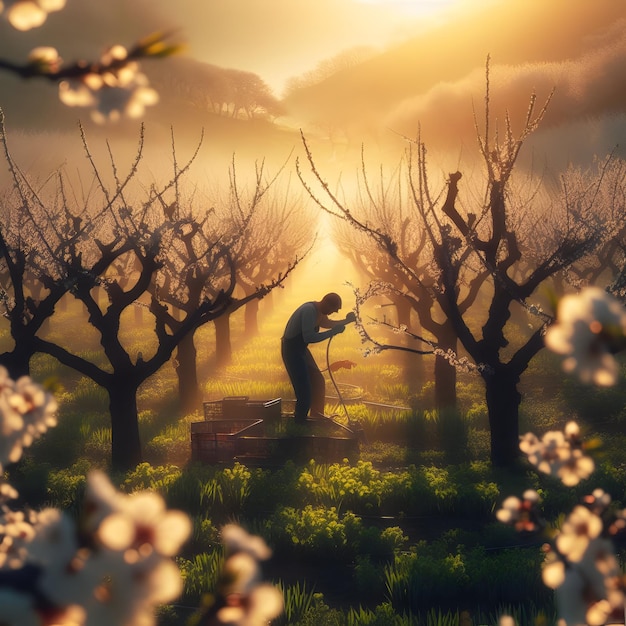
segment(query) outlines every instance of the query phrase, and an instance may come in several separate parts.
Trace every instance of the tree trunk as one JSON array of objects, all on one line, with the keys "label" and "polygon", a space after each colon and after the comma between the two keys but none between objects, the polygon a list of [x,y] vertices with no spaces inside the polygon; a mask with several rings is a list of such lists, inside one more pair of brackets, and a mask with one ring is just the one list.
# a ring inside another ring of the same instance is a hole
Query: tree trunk
[{"label": "tree trunk", "polygon": [[16,346],[13,351],[0,354],[0,365],[4,366],[8,371],[10,377],[14,380],[16,380],[22,376],[30,376],[30,361],[35,351],[25,348],[22,346]]},{"label": "tree trunk", "polygon": [[456,408],[457,401],[456,396],[456,382],[457,376],[456,369],[443,356],[437,355],[435,358],[434,372],[435,380],[435,403],[436,409],[440,411],[453,408]]},{"label": "tree trunk", "polygon": [[190,331],[181,341],[177,346],[176,369],[178,380],[178,386],[180,407],[184,413],[191,413],[199,408],[200,398],[200,393],[197,372],[197,353],[194,341],[194,333]]},{"label": "tree trunk", "polygon": [[109,404],[111,419],[112,443],[111,455],[113,471],[127,471],[135,468],[142,460],[142,453],[138,423],[137,392],[138,386],[134,380],[127,375],[119,375],[113,377],[111,382],[107,389],[109,396]]},{"label": "tree trunk", "polygon": [[259,299],[254,298],[245,305],[245,315],[244,319],[245,323],[245,329],[244,331],[246,338],[250,338],[255,337],[258,333],[258,321]]},{"label": "tree trunk", "polygon": [[491,462],[494,467],[510,467],[514,465],[519,457],[519,408],[522,397],[518,390],[519,376],[511,373],[504,365],[483,373],[486,389],[486,395],[491,441]]},{"label": "tree trunk", "polygon": [[[457,405],[456,385],[457,379],[457,369],[444,357],[436,354],[434,367],[435,387],[435,408],[440,411],[450,409],[455,409]],[[451,350],[453,354],[457,354],[458,344],[458,340],[450,324],[446,323],[440,327],[440,331],[437,335],[437,345],[445,352]]]},{"label": "tree trunk", "polygon": [[219,366],[224,366],[230,364],[232,357],[232,350],[230,334],[230,313],[225,313],[214,320],[216,335],[216,364]]},{"label": "tree trunk", "polygon": [[[409,352],[403,352],[401,357],[402,367],[404,374],[404,380],[408,387],[411,394],[418,393],[425,381],[425,372],[424,359],[423,355]],[[409,301],[405,298],[398,298],[394,302],[397,313],[398,327],[405,326],[409,332],[415,332],[419,335],[419,331],[415,331],[411,316],[413,309]],[[412,349],[422,350],[427,349],[427,346],[406,335],[401,335],[401,344]]]}]

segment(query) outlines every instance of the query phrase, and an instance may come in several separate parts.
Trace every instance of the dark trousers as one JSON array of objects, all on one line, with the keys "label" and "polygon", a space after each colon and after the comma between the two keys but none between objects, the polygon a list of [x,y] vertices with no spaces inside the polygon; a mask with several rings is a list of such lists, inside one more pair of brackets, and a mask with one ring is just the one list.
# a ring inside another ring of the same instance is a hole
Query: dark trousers
[{"label": "dark trousers", "polygon": [[294,417],[299,420],[305,420],[310,411],[311,415],[324,414],[325,392],[325,380],[306,344],[300,336],[290,339],[283,339],[281,343],[281,351],[283,362],[294,390],[296,398],[295,412]]}]

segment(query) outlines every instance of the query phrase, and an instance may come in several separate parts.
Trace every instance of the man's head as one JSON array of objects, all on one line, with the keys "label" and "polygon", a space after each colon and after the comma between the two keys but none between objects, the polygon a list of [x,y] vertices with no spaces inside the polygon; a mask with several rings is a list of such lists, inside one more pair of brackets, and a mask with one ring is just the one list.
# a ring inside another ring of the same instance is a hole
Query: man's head
[{"label": "man's head", "polygon": [[325,295],[320,302],[319,308],[322,314],[327,315],[335,313],[341,309],[342,305],[342,301],[340,296],[336,293],[331,292]]}]

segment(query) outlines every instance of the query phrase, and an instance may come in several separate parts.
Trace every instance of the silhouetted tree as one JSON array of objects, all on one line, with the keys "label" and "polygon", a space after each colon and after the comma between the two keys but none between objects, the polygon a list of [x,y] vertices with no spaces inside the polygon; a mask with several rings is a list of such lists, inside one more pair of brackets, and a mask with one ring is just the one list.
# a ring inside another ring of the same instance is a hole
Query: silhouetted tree
[{"label": "silhouetted tree", "polygon": [[[491,436],[491,461],[496,466],[510,466],[519,455],[518,437],[519,406],[522,400],[518,384],[531,359],[543,346],[543,332],[552,317],[529,302],[543,283],[592,251],[605,238],[606,222],[588,203],[580,202],[580,212],[573,213],[566,193],[551,198],[551,204],[538,207],[523,204],[509,194],[513,171],[524,142],[540,123],[549,101],[536,113],[536,96],[532,96],[522,131],[515,137],[507,115],[502,136],[497,132],[492,136],[489,91],[489,74],[487,65],[484,130],[478,134],[480,152],[485,169],[486,189],[474,212],[464,211],[458,200],[461,172],[450,173],[446,186],[443,202],[438,201],[430,188],[425,147],[420,138],[415,141],[414,163],[410,172],[413,189],[414,218],[426,233],[431,247],[435,281],[428,285],[407,259],[393,234],[361,221],[334,196],[316,169],[311,153],[307,153],[312,170],[331,200],[334,214],[366,233],[388,254],[390,260],[430,297],[450,324],[484,381]],[[517,331],[514,343],[507,337],[511,315],[517,305],[537,321],[523,337]],[[465,309],[463,304],[467,291],[472,289],[473,277],[482,275],[487,270],[488,278],[480,282],[480,301],[478,306]],[[549,248],[536,245],[538,233],[533,227],[541,217],[545,229],[551,231]],[[458,356],[451,352],[447,357],[458,363]]]},{"label": "silhouetted tree", "polygon": [[[394,172],[388,177],[381,172],[378,184],[374,187],[370,180],[365,163],[362,158],[361,173],[357,206],[350,208],[351,212],[357,211],[360,221],[392,238],[398,254],[412,271],[408,273],[400,266],[390,262],[388,252],[382,249],[367,231],[355,230],[356,240],[352,246],[352,257],[374,282],[388,283],[395,288],[386,290],[386,294],[395,304],[398,311],[398,326],[406,327],[410,331],[410,312],[415,312],[423,329],[427,331],[429,337],[439,348],[435,356],[434,374],[435,390],[435,406],[442,410],[456,407],[456,392],[457,368],[449,362],[448,354],[457,352],[457,337],[451,322],[442,314],[432,294],[432,289],[436,282],[438,273],[433,264],[434,249],[427,232],[412,215],[411,206],[413,202],[410,182],[406,177],[405,163],[401,162]],[[466,312],[474,303],[482,280],[486,278],[488,272],[484,271],[472,275],[472,287],[464,291],[458,305]],[[455,271],[461,272],[467,259],[467,252],[455,258]]]},{"label": "silhouetted tree", "polygon": [[281,113],[282,109],[279,101],[273,94],[269,86],[255,73],[231,69],[226,71],[232,90],[232,117],[236,117],[243,112],[247,118],[251,119],[261,115],[269,117],[275,117]]},{"label": "silhouetted tree", "polygon": [[[37,194],[15,165],[13,170],[18,192],[11,216],[25,215],[18,225],[21,236],[3,242],[5,262],[32,263],[28,270],[36,274],[52,295],[43,301],[36,322],[59,300],[56,285],[60,285],[86,306],[89,324],[99,337],[105,364],[101,365],[87,357],[69,336],[68,345],[43,338],[33,332],[37,323],[27,320],[30,335],[18,335],[23,353],[44,352],[93,380],[107,391],[112,429],[112,465],[117,469],[133,468],[142,458],[138,424],[137,392],[140,386],[166,362],[183,339],[201,325],[217,318],[232,306],[236,274],[226,248],[217,236],[204,251],[203,258],[209,256],[208,266],[215,269],[212,295],[206,289],[195,304],[175,319],[157,289],[152,289],[169,255],[185,243],[186,234],[195,224],[172,213],[164,218],[163,201],[169,207],[175,198],[178,181],[188,169],[195,155],[182,167],[175,166],[174,176],[165,184],[138,191],[134,187],[143,153],[143,131],[136,156],[126,176],[121,177],[110,149],[111,183],[107,184],[102,169],[96,163],[83,134],[83,145],[96,182],[88,197],[76,201],[80,209],[71,209],[72,194],[66,193],[67,177],[59,172],[53,194]],[[153,335],[139,352],[135,344],[127,344],[125,338],[128,322],[127,311],[145,296],[148,301],[146,308],[152,319]],[[26,309],[29,319],[35,307],[21,291],[22,283],[12,289],[26,304],[4,308],[19,318]],[[99,297],[101,288],[107,293],[106,303]],[[131,268],[130,280],[120,268]],[[21,280],[23,274],[14,270],[13,275]]]},{"label": "silhouetted tree", "polygon": [[[68,274],[61,263],[54,263],[58,258],[64,256],[64,245],[71,245],[76,233],[73,229],[74,222],[69,214],[62,212],[56,214],[56,229],[43,238],[34,223],[29,210],[24,210],[36,201],[37,193],[26,185],[18,170],[13,169],[12,173],[18,182],[13,189],[13,197],[5,196],[2,202],[2,226],[0,230],[0,304],[3,316],[9,323],[11,337],[14,343],[12,348],[0,354],[0,363],[5,366],[14,379],[30,374],[30,360],[38,350],[36,337],[53,314],[57,304],[71,287]],[[42,263],[48,266],[47,273],[41,273],[37,270]]]},{"label": "silhouetted tree", "polygon": [[[255,303],[283,282],[299,261],[299,249],[290,248],[288,254],[280,255],[268,273],[248,275],[242,268],[250,257],[248,250],[261,236],[257,229],[270,215],[263,210],[263,203],[280,174],[280,170],[274,177],[266,177],[264,165],[257,166],[249,195],[239,188],[234,158],[229,173],[228,198],[223,200],[218,196],[203,200],[199,210],[196,206],[196,198],[183,199],[178,189],[171,205],[160,199],[165,219],[175,219],[181,225],[170,249],[155,277],[151,291],[169,310],[168,326],[174,331],[207,299],[215,299],[222,290],[227,288],[231,296],[228,304],[213,321],[216,326],[216,352],[218,364],[223,366],[230,358],[230,315],[242,307]],[[188,412],[198,408],[200,401],[194,333],[192,329],[178,344],[175,363],[179,386],[179,397],[183,411]],[[275,221],[266,225],[271,229],[268,245],[280,250],[284,236],[281,224]],[[272,252],[267,248],[264,252],[269,258]],[[244,275],[246,279],[245,287],[241,285]]]},{"label": "silhouetted tree", "polygon": [[[241,234],[233,244],[233,255],[236,260],[237,284],[247,298],[253,294],[258,284],[271,280],[286,269],[287,260],[295,261],[304,257],[316,241],[314,217],[307,205],[309,199],[300,193],[295,193],[289,184],[281,185],[276,183],[260,199],[249,218],[243,210],[240,202],[231,203],[230,215],[233,231]],[[258,334],[258,321],[259,299],[253,298],[248,301],[245,308],[244,333],[249,338]],[[232,190],[236,190],[235,180],[231,180]]]},{"label": "silhouetted tree", "polygon": [[568,191],[567,200],[570,212],[577,215],[592,205],[597,213],[601,213],[606,225],[606,233],[593,255],[589,255],[568,267],[563,277],[561,293],[568,285],[576,289],[584,285],[604,285],[615,295],[624,299],[626,256],[626,225],[621,221],[626,203],[626,162],[612,154],[602,160],[596,159],[592,165],[586,168],[570,166],[562,175],[562,179]]}]

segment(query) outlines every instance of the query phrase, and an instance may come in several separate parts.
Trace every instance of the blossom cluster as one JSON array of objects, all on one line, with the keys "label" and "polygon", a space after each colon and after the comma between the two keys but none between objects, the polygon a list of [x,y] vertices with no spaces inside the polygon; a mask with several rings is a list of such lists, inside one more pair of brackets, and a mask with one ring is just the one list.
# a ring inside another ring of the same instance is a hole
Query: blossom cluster
[{"label": "blossom cluster", "polygon": [[148,79],[140,70],[137,62],[128,59],[128,51],[122,45],[115,45],[102,55],[95,71],[86,73],[74,79],[62,80],[59,84],[59,98],[65,105],[91,108],[92,119],[98,123],[119,120],[122,116],[136,118],[143,116],[146,107],[158,103],[158,93],[150,87]]},{"label": "blossom cluster", "polygon": [[[154,624],[154,606],[176,598],[183,588],[180,573],[172,559],[189,535],[191,528],[190,519],[180,511],[167,511],[161,496],[149,492],[127,495],[117,492],[105,474],[95,471],[88,476],[84,506],[78,522],[58,509],[47,508],[37,512],[21,510],[9,505],[20,494],[6,483],[0,491],[0,622],[6,626],[52,624],[65,625]],[[27,376],[12,381],[4,367],[0,367],[0,470],[19,460],[24,449],[56,422],[57,403],[51,395]]]},{"label": "blossom cluster", "polygon": [[[191,521],[184,512],[167,509],[161,496],[148,490],[127,495],[118,491],[103,472],[95,470],[88,473],[84,498],[77,520],[54,507],[37,511],[21,509],[14,504],[19,495],[10,484],[0,486],[0,625],[7,626],[150,626],[156,624],[155,607],[178,598],[184,588],[181,574],[173,559],[191,534]],[[272,554],[262,539],[251,535],[236,525],[230,523],[222,531],[226,555],[220,583],[207,624],[230,624],[236,626],[258,626],[279,615],[283,609],[283,597],[278,589],[262,582],[259,562]],[[5,369],[0,367],[0,471],[20,458],[25,447],[56,422],[56,402],[52,396],[28,377],[12,380]]]},{"label": "blossom cluster", "polygon": [[[122,117],[138,118],[144,115],[146,106],[157,104],[159,98],[158,93],[149,86],[148,78],[140,70],[138,62],[129,56],[129,52],[124,46],[116,45],[105,51],[97,62],[75,72],[59,81],[59,98],[66,106],[90,108],[92,120],[98,123],[118,120]],[[63,76],[62,68],[63,62],[56,48],[45,46],[33,49],[28,56],[29,65],[43,75],[56,76]]]},{"label": "blossom cluster", "polygon": [[497,511],[496,516],[500,522],[513,526],[519,533],[533,533],[539,531],[545,526],[545,522],[542,518],[539,507],[540,497],[537,491],[530,489],[525,491],[522,497],[510,496],[505,499],[502,504],[502,508]]},{"label": "blossom cluster", "polygon": [[15,381],[10,378],[6,368],[0,365],[0,473],[8,463],[16,462],[21,457],[23,449],[29,446],[49,428],[56,425],[56,417],[57,403],[50,393],[46,392],[41,386],[34,383],[30,377],[24,376]]},{"label": "blossom cluster", "polygon": [[539,471],[557,477],[567,486],[575,486],[583,479],[587,478],[593,473],[595,466],[593,459],[584,453],[584,446],[580,434],[580,428],[576,422],[571,421],[565,425],[564,431],[547,431],[540,440],[534,433],[527,433],[521,437],[520,444],[521,451],[526,454],[528,459]]},{"label": "blossom cluster", "polygon": [[[129,50],[121,45],[113,45],[94,62],[79,61],[72,64],[65,65],[56,48],[49,46],[36,47],[29,53],[26,65],[18,65],[2,59],[3,70],[12,71],[23,78],[42,77],[58,83],[60,100],[68,106],[89,108],[93,120],[98,123],[118,120],[122,117],[138,118],[144,114],[146,107],[158,103],[158,94],[149,84],[147,76],[140,71],[138,60],[145,58],[159,58],[171,55],[178,51],[178,46],[165,44],[162,33],[156,33],[139,41]],[[66,0],[0,0],[0,12],[15,29],[28,30],[42,25],[50,12],[58,11],[64,8]]]},{"label": "blossom cluster", "polygon": [[222,540],[225,550],[225,559],[217,589],[206,611],[203,621],[207,626],[229,625],[246,626],[260,626],[279,616],[283,610],[284,600],[280,591],[275,587],[262,581],[260,562],[271,557],[271,551],[262,538],[248,534],[244,529],[234,524],[227,524],[222,530]]},{"label": "blossom cluster", "polygon": [[46,20],[49,13],[61,10],[65,7],[66,0],[0,0],[0,13],[16,30],[26,31],[41,26]]},{"label": "blossom cluster", "polygon": [[601,386],[611,386],[617,383],[619,367],[614,355],[626,346],[626,311],[620,301],[606,291],[598,287],[588,287],[575,294],[569,294],[560,299],[558,305],[556,322],[547,329],[544,342],[549,349],[563,357],[562,366],[565,372],[575,374],[583,383]]},{"label": "blossom cluster", "polygon": [[[612,506],[611,496],[600,489],[595,489],[574,507],[544,546],[545,558],[542,574],[543,582],[554,590],[560,626],[600,626],[610,623],[624,623],[626,580],[615,553],[614,538],[626,529],[626,511]],[[619,365],[614,355],[626,348],[626,311],[620,301],[603,289],[596,287],[585,287],[578,293],[565,296],[558,303],[556,321],[546,330],[545,345],[563,358],[563,370],[577,376],[582,383],[600,386],[616,385],[619,373]],[[586,446],[577,423],[570,420],[561,431],[548,431],[540,438],[530,432],[520,437],[520,449],[539,471],[557,478],[566,486],[577,486],[581,480],[589,478],[595,469],[595,463],[585,452]],[[546,527],[539,511],[539,496],[529,489],[521,499],[514,496],[507,497],[496,515],[499,520],[525,532],[543,531]]]},{"label": "blossom cluster", "polygon": [[555,590],[555,596],[561,623],[568,625],[586,624],[590,626],[601,626],[616,619],[624,620],[624,586],[625,580],[615,553],[612,537],[616,529],[622,526],[626,517],[626,511],[618,511],[613,516],[613,521],[609,523],[607,513],[611,498],[601,490],[595,490],[593,494],[585,499],[584,503],[576,506],[566,518],[552,545],[546,548],[546,558],[542,574],[544,583]]},{"label": "blossom cluster", "polygon": [[176,599],[182,591],[182,579],[173,558],[191,531],[190,519],[180,511],[167,511],[160,495],[149,492],[127,495],[117,492],[105,475],[99,472],[93,472],[88,476],[84,507],[78,523],[58,509],[49,508],[38,512],[11,511],[6,505],[0,527],[2,542],[0,546],[0,623],[9,625],[50,624],[68,625],[142,624],[147,626],[155,622],[154,606]]},{"label": "blossom cluster", "polygon": [[[624,620],[626,580],[615,553],[613,539],[626,528],[626,510],[616,510],[611,505],[611,496],[600,489],[596,489],[569,513],[552,542],[545,547],[546,555],[542,576],[545,584],[554,590],[561,624],[568,626],[583,624],[597,626]],[[626,348],[626,311],[620,301],[603,289],[596,287],[585,287],[578,293],[565,296],[558,303],[556,321],[546,330],[545,343],[549,349],[563,357],[563,370],[577,376],[582,383],[600,386],[616,385],[619,374],[619,365],[614,355]],[[540,439],[530,432],[521,438],[520,448],[540,471],[556,476],[566,485],[573,486],[590,476],[595,469],[593,460],[584,454],[584,446],[578,425],[570,421],[563,431],[549,431]],[[518,503],[509,498],[498,515],[499,519],[510,523],[521,516],[522,505],[518,504],[518,513],[508,511]]]},{"label": "blossom cluster", "polygon": [[[616,618],[624,618],[625,586],[626,582],[617,559],[613,542],[614,537],[626,528],[626,510],[611,510],[611,496],[600,489],[596,489],[569,513],[551,541],[544,545],[545,559],[542,575],[543,583],[554,590],[559,618],[559,626],[601,626]],[[594,462],[584,454],[578,425],[570,421],[563,431],[549,431],[540,439],[529,433],[520,438],[520,448],[527,456],[530,462],[541,471],[559,478],[565,485],[574,486],[593,472]],[[498,519],[522,532],[544,531],[545,523],[539,511],[539,496],[534,490],[528,490],[521,499],[514,496],[507,497],[496,514]]]}]

